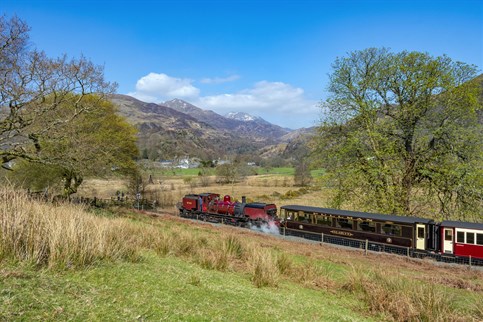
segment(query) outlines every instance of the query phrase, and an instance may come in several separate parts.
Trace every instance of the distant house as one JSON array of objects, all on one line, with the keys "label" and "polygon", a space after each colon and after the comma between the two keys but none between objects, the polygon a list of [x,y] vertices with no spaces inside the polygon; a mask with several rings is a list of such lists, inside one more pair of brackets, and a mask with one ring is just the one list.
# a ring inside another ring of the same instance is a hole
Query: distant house
[{"label": "distant house", "polygon": [[185,159],[187,158],[183,159],[180,159],[177,164],[176,167],[176,168],[187,169],[189,168],[190,163],[189,159]]},{"label": "distant house", "polygon": [[187,169],[191,168],[195,168],[199,167],[200,163],[200,162],[195,159],[185,158],[181,159],[177,162],[176,168]]},{"label": "distant house", "polygon": [[160,160],[160,163],[161,167],[165,168],[169,168],[173,167],[174,163],[174,161],[172,160]]}]

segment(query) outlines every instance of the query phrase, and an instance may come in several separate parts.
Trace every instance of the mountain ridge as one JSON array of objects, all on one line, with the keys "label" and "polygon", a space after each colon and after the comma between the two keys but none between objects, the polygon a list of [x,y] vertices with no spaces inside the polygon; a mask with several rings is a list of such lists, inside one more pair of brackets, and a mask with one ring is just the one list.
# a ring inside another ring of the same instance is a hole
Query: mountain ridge
[{"label": "mountain ridge", "polygon": [[231,120],[212,111],[204,110],[180,99],[168,101],[160,104],[143,102],[131,96],[119,94],[112,94],[109,99],[118,107],[119,114],[126,118],[128,122],[138,128],[138,146],[143,156],[152,159],[166,159],[181,155],[195,156],[204,159],[240,154],[258,155],[263,148],[271,145],[278,144],[289,131],[262,120],[247,121]]}]

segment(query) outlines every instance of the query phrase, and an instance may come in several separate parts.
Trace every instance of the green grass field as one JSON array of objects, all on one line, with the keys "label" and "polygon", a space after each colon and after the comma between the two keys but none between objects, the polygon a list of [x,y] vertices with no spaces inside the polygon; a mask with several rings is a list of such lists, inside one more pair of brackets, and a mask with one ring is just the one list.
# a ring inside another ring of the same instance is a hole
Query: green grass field
[{"label": "green grass field", "polygon": [[355,297],[342,297],[328,292],[309,289],[285,282],[276,288],[256,288],[244,274],[203,269],[196,265],[177,258],[169,257],[161,258],[150,253],[145,253],[140,263],[117,263],[99,266],[78,271],[55,272],[49,271],[37,271],[25,268],[3,266],[0,275],[0,301],[2,305],[0,320],[11,321],[19,320],[28,321],[63,321],[67,320],[82,321],[131,321],[136,320],[157,321],[161,320],[174,321],[358,321],[372,320],[362,313],[363,309]]},{"label": "green grass field", "polygon": [[448,267],[421,260],[410,260],[402,256],[374,254],[300,240],[295,241],[238,228],[189,221],[170,215],[153,216],[124,209],[89,211],[77,206],[48,204],[30,200],[25,194],[2,187],[0,194],[0,321],[133,321],[174,321],[382,321],[478,321],[483,320],[483,272],[462,267]]},{"label": "green grass field", "polygon": [[[175,168],[170,169],[154,168],[146,169],[146,173],[150,173],[156,175],[163,175],[167,177],[172,176],[198,176],[201,170],[200,168],[185,169]],[[293,176],[295,172],[294,167],[281,167],[271,168],[253,167],[253,171],[260,175],[272,175],[289,176]],[[325,171],[322,169],[317,169],[315,170],[311,170],[311,174],[313,178],[323,175]],[[205,169],[207,175],[215,175],[215,168],[209,168]]]}]

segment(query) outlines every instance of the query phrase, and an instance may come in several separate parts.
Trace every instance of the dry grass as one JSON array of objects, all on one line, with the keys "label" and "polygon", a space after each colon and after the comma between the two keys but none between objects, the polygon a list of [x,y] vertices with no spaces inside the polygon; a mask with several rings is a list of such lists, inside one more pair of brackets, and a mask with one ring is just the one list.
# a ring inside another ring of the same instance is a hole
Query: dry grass
[{"label": "dry grass", "polygon": [[[160,181],[154,179],[154,183],[146,185],[144,196],[150,199],[156,199],[160,202],[159,207],[172,213],[176,212],[175,204],[185,195],[189,193],[198,193],[207,192],[218,193],[221,195],[229,194],[239,201],[243,195],[247,197],[249,201],[258,201],[274,203],[280,205],[289,203],[294,204],[318,206],[327,207],[331,193],[326,189],[299,194],[295,193],[301,189],[293,186],[293,176],[269,175],[259,175],[257,176],[249,176],[244,180],[233,185],[216,183],[215,177],[208,177],[208,181],[202,184],[197,177],[192,177],[191,180],[186,180],[186,177],[176,177],[166,178]],[[79,189],[77,195],[85,197],[95,197],[104,199],[108,199],[115,196],[116,191],[127,191],[127,182],[120,180],[110,180],[90,179],[85,181]]]},{"label": "dry grass", "polygon": [[128,183],[126,180],[118,179],[86,179],[83,183],[78,189],[77,195],[84,197],[92,198],[95,197],[103,199],[108,199],[116,195],[116,192],[119,191],[128,192]]},{"label": "dry grass", "polygon": [[379,269],[365,270],[361,267],[353,266],[347,281],[343,288],[359,295],[373,313],[384,313],[389,319],[397,321],[465,321],[454,309],[452,305],[454,301],[453,297],[436,285],[431,283],[411,283],[407,280],[386,270]]},{"label": "dry grass", "polygon": [[23,192],[14,191],[8,187],[2,187],[0,191],[0,258],[10,258],[21,261],[28,261],[37,265],[48,266],[73,267],[84,267],[99,260],[136,259],[137,255],[136,247],[131,240],[141,233],[140,229],[123,218],[114,220],[95,217],[86,213],[80,206],[64,205],[60,207],[29,200]]}]

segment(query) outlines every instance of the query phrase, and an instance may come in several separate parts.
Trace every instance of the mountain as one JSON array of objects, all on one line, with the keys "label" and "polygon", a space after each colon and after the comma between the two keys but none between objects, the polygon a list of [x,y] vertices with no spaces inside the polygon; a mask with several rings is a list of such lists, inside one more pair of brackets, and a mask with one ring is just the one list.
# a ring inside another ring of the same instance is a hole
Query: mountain
[{"label": "mountain", "polygon": [[308,128],[302,128],[294,130],[280,138],[280,143],[264,147],[260,152],[260,155],[262,158],[281,157],[284,159],[290,159],[294,157],[294,156],[307,150],[307,144],[316,133],[317,129],[316,127],[312,127]]},{"label": "mountain", "polygon": [[205,110],[195,106],[185,101],[178,99],[174,99],[162,103],[162,105],[166,106],[177,111],[184,113],[200,121],[210,125],[215,128],[222,129],[229,129],[234,127],[233,121],[222,116],[210,110]]},{"label": "mountain", "polygon": [[243,116],[249,114],[238,112],[240,113],[233,113],[234,117],[225,117],[210,110],[205,110],[179,99],[175,99],[161,103],[161,104],[181,112],[186,113],[200,121],[208,124],[214,128],[227,131],[235,135],[251,140],[259,142],[265,142],[265,144],[272,144],[278,142],[280,138],[290,132],[289,130],[270,123],[260,118],[249,116],[243,120],[241,120],[236,116]]},{"label": "mountain", "polygon": [[215,127],[194,117],[213,113],[213,117],[222,120],[226,119],[211,111],[204,111],[188,103],[184,107],[183,102],[178,101],[180,110],[183,106],[187,113],[159,104],[142,102],[130,96],[114,94],[110,96],[110,100],[118,107],[119,113],[138,129],[138,147],[142,153],[146,152],[151,159],[169,159],[179,156],[195,156],[206,160],[216,157],[220,157],[232,154],[249,153],[254,153],[267,144],[266,139],[254,140],[249,140],[230,131]]}]

